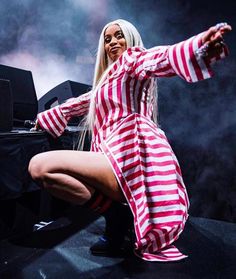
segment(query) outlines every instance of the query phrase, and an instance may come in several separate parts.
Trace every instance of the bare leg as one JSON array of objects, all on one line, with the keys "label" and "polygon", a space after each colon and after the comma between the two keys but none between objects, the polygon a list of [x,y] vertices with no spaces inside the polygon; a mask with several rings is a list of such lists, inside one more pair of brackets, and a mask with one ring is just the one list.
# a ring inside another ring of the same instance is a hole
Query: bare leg
[{"label": "bare leg", "polygon": [[75,204],[79,204],[81,205],[87,202],[91,197],[95,190],[94,188],[90,187],[89,186],[82,183],[78,180],[69,175],[65,174],[58,173],[54,173],[52,174],[47,174],[47,176],[44,181],[43,185],[48,191],[49,192],[56,197],[70,202]]},{"label": "bare leg", "polygon": [[119,201],[124,201],[124,197],[109,163],[105,156],[101,153],[66,150],[60,150],[58,151],[51,151],[38,154],[31,159],[29,166],[29,171],[33,179],[49,190],[54,195],[65,200],[75,203],[82,204],[89,200],[95,189],[97,189],[112,199]]}]

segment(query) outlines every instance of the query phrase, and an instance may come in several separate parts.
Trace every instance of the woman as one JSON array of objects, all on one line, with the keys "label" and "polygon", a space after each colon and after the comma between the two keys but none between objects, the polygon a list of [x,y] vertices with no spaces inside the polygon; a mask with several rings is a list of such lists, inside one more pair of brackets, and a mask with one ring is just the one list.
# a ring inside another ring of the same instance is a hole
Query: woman
[{"label": "woman", "polygon": [[56,137],[62,134],[71,116],[87,114],[87,123],[92,133],[91,151],[52,151],[39,154],[32,158],[29,167],[29,171],[34,179],[54,195],[65,200],[79,204],[90,204],[94,207],[99,208],[99,201],[103,200],[100,208],[103,212],[109,208],[112,200],[121,203],[127,202],[132,213],[136,238],[135,247],[135,254],[146,260],[155,261],[176,261],[186,257],[172,244],[179,236],[183,229],[188,216],[189,203],[179,165],[164,133],[158,126],[155,115],[157,111],[156,77],[169,77],[177,75],[189,82],[194,82],[211,77],[212,73],[210,67],[211,62],[226,56],[227,49],[223,41],[223,35],[232,29],[227,23],[219,24],[200,34],[180,43],[170,46],[163,46],[145,49],[138,31],[132,24],[124,20],[116,20],[106,25],[102,31],[99,43],[92,91],[78,97],[70,99],[65,103],[39,114],[37,120],[37,125]]}]

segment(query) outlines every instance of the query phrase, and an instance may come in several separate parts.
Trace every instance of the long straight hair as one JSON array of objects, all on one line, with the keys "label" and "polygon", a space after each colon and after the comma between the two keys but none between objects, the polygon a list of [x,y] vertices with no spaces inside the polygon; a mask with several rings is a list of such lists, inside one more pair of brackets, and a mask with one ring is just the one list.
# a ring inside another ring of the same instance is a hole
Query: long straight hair
[{"label": "long straight hair", "polygon": [[[97,53],[95,66],[93,84],[91,92],[90,104],[89,111],[87,115],[84,120],[85,130],[89,130],[90,132],[93,130],[95,118],[95,98],[99,88],[102,84],[106,77],[113,63],[109,58],[105,51],[104,44],[105,44],[104,39],[105,32],[108,27],[112,25],[118,25],[122,31],[125,39],[127,48],[136,46],[140,47],[144,47],[141,36],[135,26],[129,22],[125,20],[121,19],[117,19],[105,25],[101,32],[99,40]],[[85,136],[85,132],[81,137],[79,145],[80,149],[83,147]],[[155,90],[156,86],[152,89]]]},{"label": "long straight hair", "polygon": [[108,23],[104,27],[100,35],[98,46],[97,54],[94,73],[93,85],[90,103],[90,106],[88,114],[86,118],[86,123],[90,131],[93,129],[94,120],[95,116],[95,95],[98,90],[97,90],[102,83],[105,79],[113,63],[109,58],[105,51],[104,44],[105,44],[104,39],[105,32],[108,27],[112,25],[118,25],[123,32],[126,43],[127,48],[136,46],[143,47],[143,43],[140,35],[135,26],[129,22],[125,20],[121,19],[116,20]]}]

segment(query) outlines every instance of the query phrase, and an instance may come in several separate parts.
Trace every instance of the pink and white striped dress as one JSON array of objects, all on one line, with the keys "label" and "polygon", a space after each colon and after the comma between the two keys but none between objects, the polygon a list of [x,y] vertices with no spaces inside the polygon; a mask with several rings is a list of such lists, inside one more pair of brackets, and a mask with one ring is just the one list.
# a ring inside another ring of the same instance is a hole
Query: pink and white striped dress
[{"label": "pink and white striped dress", "polygon": [[[153,97],[149,89],[156,77],[168,77],[177,75],[189,82],[194,82],[211,77],[212,73],[207,62],[200,57],[196,57],[195,52],[201,45],[202,33],[183,42],[170,46],[155,47],[147,50],[139,47],[129,48],[113,65],[106,78],[96,93],[96,115],[91,146],[91,150],[104,153],[111,165],[121,188],[133,213],[136,237],[135,252],[141,258],[151,261],[176,261],[186,257],[172,244],[179,236],[183,229],[188,216],[189,201],[178,162],[163,131],[152,121],[153,109]],[[63,132],[70,117],[88,113],[90,98],[90,92],[76,98],[72,98],[65,103],[39,114],[38,119],[40,126],[54,136],[60,136]],[[214,60],[222,58],[217,56]],[[221,56],[225,56],[225,50]]]}]

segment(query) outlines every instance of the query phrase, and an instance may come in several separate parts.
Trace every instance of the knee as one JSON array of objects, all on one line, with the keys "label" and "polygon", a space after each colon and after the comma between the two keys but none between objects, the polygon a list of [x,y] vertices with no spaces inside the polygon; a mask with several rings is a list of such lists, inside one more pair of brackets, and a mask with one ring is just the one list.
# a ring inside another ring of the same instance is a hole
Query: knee
[{"label": "knee", "polygon": [[29,163],[28,169],[29,173],[31,176],[33,180],[38,181],[42,181],[46,172],[44,165],[45,161],[43,160],[43,156],[40,154],[38,154],[31,158],[31,159]]}]

